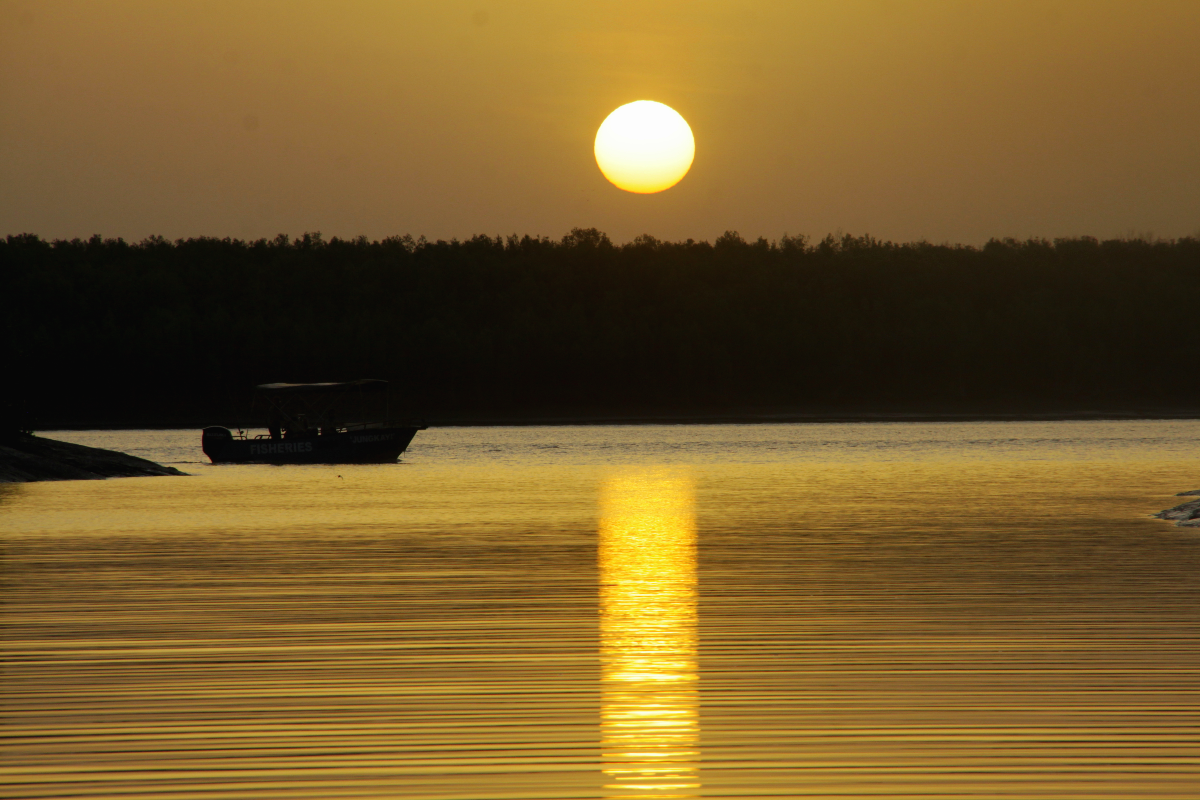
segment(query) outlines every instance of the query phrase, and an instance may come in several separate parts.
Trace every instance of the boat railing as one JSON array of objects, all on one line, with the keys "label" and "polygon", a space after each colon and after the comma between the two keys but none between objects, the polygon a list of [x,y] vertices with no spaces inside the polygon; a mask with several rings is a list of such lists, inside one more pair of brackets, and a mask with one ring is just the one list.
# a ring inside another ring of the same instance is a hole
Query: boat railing
[{"label": "boat railing", "polygon": [[374,429],[387,427],[385,423],[376,421],[374,422],[348,423],[339,429],[347,432],[359,430]]},{"label": "boat railing", "polygon": [[[373,422],[362,422],[348,423],[335,427],[332,432],[339,433],[385,428],[387,424],[383,422],[375,421]],[[282,438],[303,438],[321,435],[327,435],[330,431],[324,426],[311,428],[303,432],[295,431],[289,434],[285,432]],[[253,441],[270,440],[274,438],[271,433],[261,433],[252,435],[247,432],[241,431],[231,434],[234,440]]]}]

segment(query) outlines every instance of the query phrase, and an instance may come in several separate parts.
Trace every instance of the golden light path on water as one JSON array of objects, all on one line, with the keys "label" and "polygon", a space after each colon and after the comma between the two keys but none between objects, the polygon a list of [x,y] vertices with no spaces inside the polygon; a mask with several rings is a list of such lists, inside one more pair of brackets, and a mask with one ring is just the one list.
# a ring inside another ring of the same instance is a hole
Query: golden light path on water
[{"label": "golden light path on water", "polygon": [[612,798],[691,798],[700,787],[696,770],[699,757],[695,486],[689,475],[664,471],[633,470],[607,478],[600,487],[599,551],[602,683],[602,747],[607,790]]}]

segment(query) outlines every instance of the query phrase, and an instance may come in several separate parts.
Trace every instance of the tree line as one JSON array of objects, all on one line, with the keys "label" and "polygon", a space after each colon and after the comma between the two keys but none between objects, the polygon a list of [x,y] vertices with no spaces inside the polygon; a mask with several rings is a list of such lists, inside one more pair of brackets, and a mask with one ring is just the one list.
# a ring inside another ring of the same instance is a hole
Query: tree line
[{"label": "tree line", "polygon": [[463,419],[775,413],[1168,411],[1200,408],[1200,373],[1192,362],[1200,348],[1200,240],[994,240],[981,247],[879,241],[867,235],[747,241],[732,231],[713,241],[666,242],[645,235],[620,246],[596,229],[576,229],[560,240],[516,235],[433,242],[410,237],[325,239],[318,233],[249,241],[225,238],[45,240],[29,233],[0,240],[0,301],[12,394],[43,425],[239,422],[254,384],[380,378],[393,381],[407,412],[435,423]]}]

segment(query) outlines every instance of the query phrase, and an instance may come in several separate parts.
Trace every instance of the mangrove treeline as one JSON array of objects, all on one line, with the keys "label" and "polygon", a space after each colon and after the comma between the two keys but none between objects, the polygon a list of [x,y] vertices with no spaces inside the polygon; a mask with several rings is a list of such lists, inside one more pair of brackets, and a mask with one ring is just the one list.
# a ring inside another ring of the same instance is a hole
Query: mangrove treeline
[{"label": "mangrove treeline", "polygon": [[383,377],[402,390],[406,411],[434,422],[465,419],[758,413],[993,412],[1180,411],[1200,408],[1200,239],[1166,241],[1073,239],[990,242],[981,248],[915,243],[899,244],[854,236],[747,241],[732,232],[710,242],[663,242],[647,236],[616,246],[600,231],[577,229],[560,241],[526,236],[431,242],[404,237],[326,241],[318,234],[246,242],[227,238],[45,241],[34,235],[10,236],[0,244],[0,298],[10,396],[41,425],[240,422],[252,384]]}]

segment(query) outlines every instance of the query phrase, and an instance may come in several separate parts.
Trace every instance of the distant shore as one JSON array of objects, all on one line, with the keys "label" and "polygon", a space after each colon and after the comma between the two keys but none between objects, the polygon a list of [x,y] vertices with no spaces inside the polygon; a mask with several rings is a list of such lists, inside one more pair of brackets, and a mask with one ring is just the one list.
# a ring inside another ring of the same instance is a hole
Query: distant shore
[{"label": "distant shore", "polygon": [[647,236],[619,246],[598,229],[574,229],[560,240],[518,235],[434,242],[408,237],[324,241],[317,233],[252,242],[208,237],[171,242],[155,236],[135,245],[118,239],[46,240],[31,233],[0,240],[5,291],[0,296],[9,337],[7,378],[19,391],[11,402],[40,428],[261,426],[267,409],[252,405],[256,385],[379,379],[389,381],[391,417],[439,425],[545,425],[1200,418],[1200,380],[1185,360],[1200,347],[1200,327],[1171,305],[1200,292],[1200,239],[1124,239],[990,240],[984,247],[886,242],[868,236],[746,241],[731,230],[715,241],[660,241]]},{"label": "distant shore", "polygon": [[[1047,411],[1015,412],[985,411],[966,412],[826,411],[771,411],[670,413],[666,412],[620,413],[473,414],[469,413],[424,416],[421,421],[432,427],[505,427],[540,426],[736,424],[924,423],[947,422],[1013,422],[1175,420],[1200,419],[1200,408],[1187,409]],[[252,419],[232,420],[219,414],[211,417],[143,420],[53,420],[40,426],[40,430],[113,430],[200,429],[209,425],[258,428],[265,427],[265,421]]]}]

